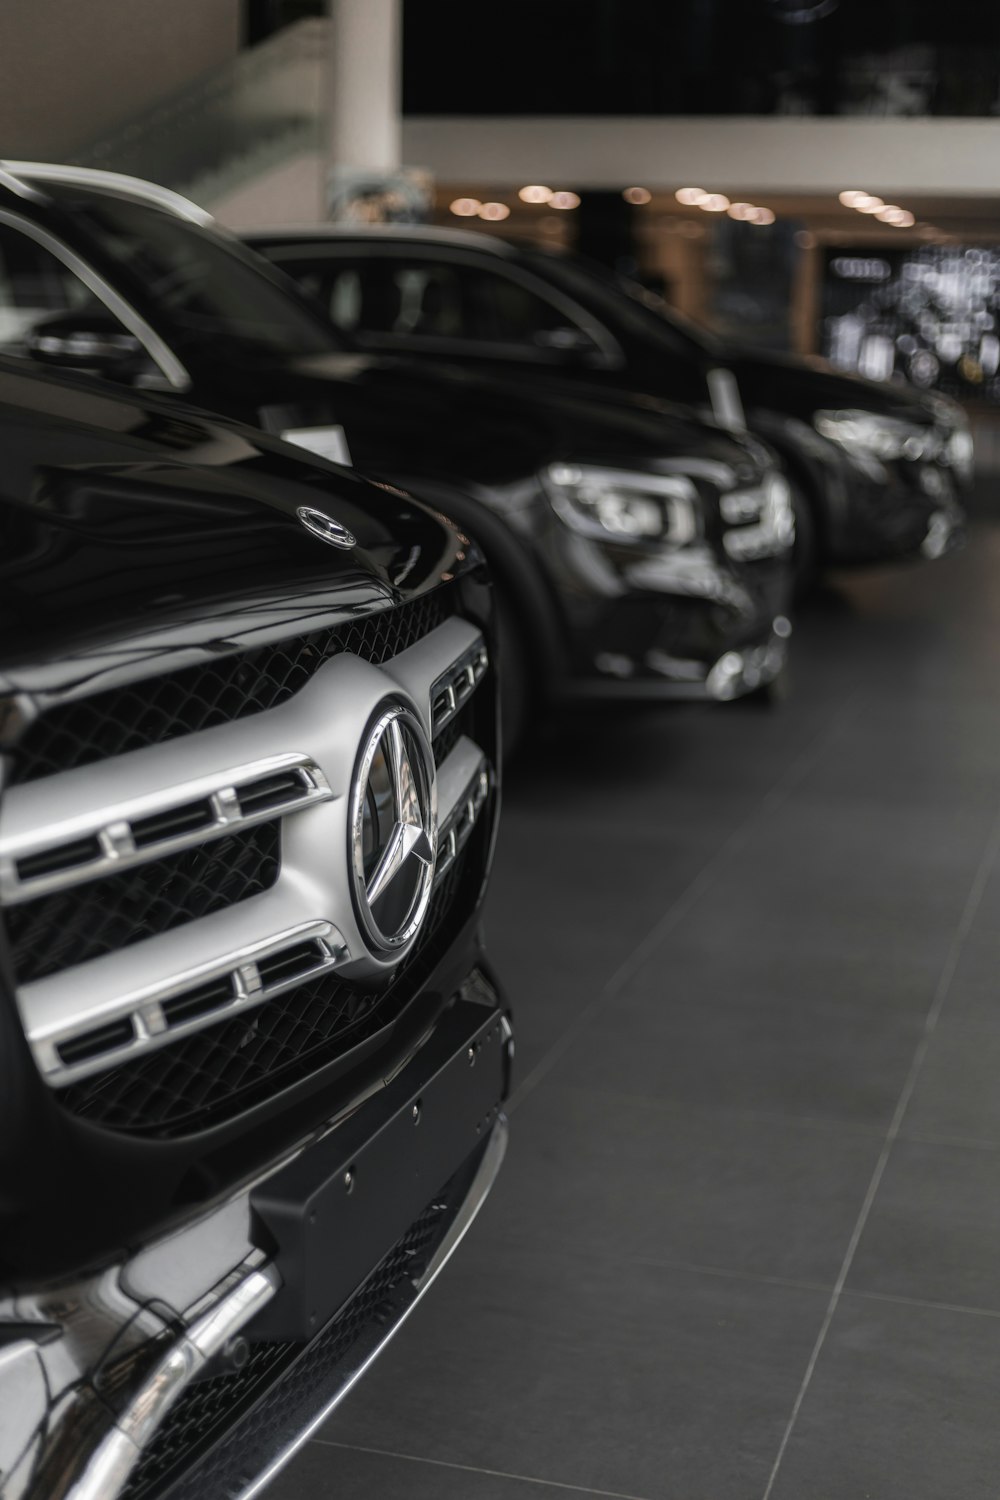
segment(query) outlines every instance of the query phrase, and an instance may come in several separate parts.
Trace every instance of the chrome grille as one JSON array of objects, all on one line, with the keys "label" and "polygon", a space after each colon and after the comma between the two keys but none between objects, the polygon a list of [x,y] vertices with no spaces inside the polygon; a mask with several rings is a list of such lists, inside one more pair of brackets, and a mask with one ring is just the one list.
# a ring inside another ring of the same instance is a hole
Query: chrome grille
[{"label": "chrome grille", "polygon": [[[175,713],[169,732],[128,751],[101,759],[70,754],[71,768],[39,777],[45,718],[29,727],[29,772],[5,792],[0,837],[0,892],[15,962],[20,1013],[39,1068],[68,1108],[110,1128],[145,1134],[180,1134],[229,1117],[378,1033],[398,1016],[416,992],[425,963],[467,917],[458,879],[471,860],[485,861],[471,842],[493,780],[487,750],[456,729],[476,730],[471,695],[489,669],[482,637],[444,601],[424,600],[384,616],[249,653],[259,682],[262,655],[297,666],[272,676],[270,697],[217,694],[212,714],[231,709],[231,719],[189,732],[175,729],[191,717]],[[348,886],[346,805],[357,752],[367,721],[388,696],[408,698],[432,734],[443,688],[448,701],[437,720],[440,850],[437,886],[418,946],[396,967],[368,952],[357,926]],[[151,703],[177,702],[177,680],[195,681],[190,670],[141,685]],[[132,746],[140,725],[119,725],[118,742]],[[230,691],[246,655],[225,667]],[[46,740],[51,752],[67,728],[64,721]],[[347,647],[347,641],[374,652],[374,661]],[[197,670],[202,690],[214,667]],[[131,691],[108,697],[127,707]]]},{"label": "chrome grille", "polygon": [[7,910],[6,919],[16,974],[24,984],[234,905],[273,886],[279,871],[280,825],[273,820],[204,844],[86,884],[30,900]]},{"label": "chrome grille", "polygon": [[93,1123],[130,1134],[170,1138],[221,1124],[284,1088],[297,1083],[327,1063],[373,1037],[397,1019],[469,915],[477,881],[463,887],[463,875],[475,865],[457,863],[441,881],[432,898],[419,946],[401,966],[387,988],[349,984],[333,973],[295,987],[249,1014],[230,1019],[177,1041],[171,1048],[115,1066],[67,1087],[60,1095],[65,1108]]},{"label": "chrome grille", "polygon": [[10,782],[26,782],[222,724],[278,706],[303,688],[323,661],[347,651],[378,666],[403,651],[441,624],[454,610],[451,590],[439,589],[426,596],[331,629],[302,634],[291,639],[143,681],[52,708],[28,726],[17,744]]}]

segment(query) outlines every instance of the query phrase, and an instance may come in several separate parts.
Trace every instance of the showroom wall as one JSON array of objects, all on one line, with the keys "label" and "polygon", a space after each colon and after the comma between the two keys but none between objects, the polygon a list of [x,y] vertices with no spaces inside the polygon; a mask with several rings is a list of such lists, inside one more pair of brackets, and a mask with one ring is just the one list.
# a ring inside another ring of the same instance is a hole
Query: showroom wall
[{"label": "showroom wall", "polygon": [[879,190],[903,197],[909,194],[993,194],[996,190],[996,165],[1000,151],[1000,120],[935,119],[795,118],[519,117],[416,117],[404,121],[404,160],[427,166],[439,180],[455,182],[475,176],[485,183],[559,181],[592,188],[619,185],[624,175],[653,189],[692,181],[713,187],[739,186],[742,192],[836,192],[860,184],[877,184]]},{"label": "showroom wall", "polygon": [[149,0],[123,5],[120,0],[24,0],[0,6],[0,137],[6,157],[48,158],[66,156],[235,55],[240,39],[240,0]]}]

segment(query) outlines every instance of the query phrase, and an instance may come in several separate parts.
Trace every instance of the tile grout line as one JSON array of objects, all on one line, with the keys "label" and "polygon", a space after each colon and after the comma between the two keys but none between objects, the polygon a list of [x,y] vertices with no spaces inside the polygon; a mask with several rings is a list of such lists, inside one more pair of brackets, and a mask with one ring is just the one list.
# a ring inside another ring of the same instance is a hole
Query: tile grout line
[{"label": "tile grout line", "polygon": [[769,1500],[841,1297],[887,1165],[926,1057],[930,1041],[946,1001],[964,943],[981,904],[986,885],[1000,852],[1000,815],[998,811],[979,862],[928,1011],[922,1035],[918,1043],[878,1160],[871,1178],[818,1334],[777,1453],[762,1500]]},{"label": "tile grout line", "polygon": [[813,737],[802,751],[784,770],[744,820],[723,842],[702,868],[675,898],[645,936],[614,971],[596,996],[578,1014],[514,1091],[507,1104],[508,1113],[513,1111],[569,1049],[577,1037],[649,959],[662,941],[710,886],[718,868],[735,852],[744,846],[759,822],[778,806],[810,770],[831,737],[859,711],[862,693],[858,690]]},{"label": "tile grout line", "polygon": [[566,1491],[576,1494],[602,1497],[606,1500],[644,1500],[642,1497],[530,1476],[518,1474],[394,1451],[314,1437],[311,1441],[321,1446],[424,1464],[462,1472],[479,1474]]},{"label": "tile grout line", "polygon": [[979,1307],[967,1304],[953,1304],[935,1300],[882,1292],[845,1288],[842,1297],[889,1303],[929,1310],[940,1311],[990,1319],[1000,1319],[1000,1309]]}]

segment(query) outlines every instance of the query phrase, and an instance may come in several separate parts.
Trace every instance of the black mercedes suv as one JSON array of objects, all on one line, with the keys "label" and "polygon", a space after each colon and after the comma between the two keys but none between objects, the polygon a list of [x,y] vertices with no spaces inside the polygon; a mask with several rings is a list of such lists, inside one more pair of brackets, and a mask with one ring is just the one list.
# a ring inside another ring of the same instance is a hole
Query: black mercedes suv
[{"label": "black mercedes suv", "polygon": [[567,375],[606,394],[640,391],[709,410],[727,426],[746,424],[780,454],[792,483],[797,533],[797,565],[805,578],[823,564],[854,564],[910,554],[934,559],[950,550],[963,534],[963,497],[971,484],[973,452],[968,421],[955,402],[902,385],[871,382],[806,360],[728,344],[670,312],[662,299],[630,280],[580,258],[465,231],[406,226],[371,228],[323,226],[310,229],[263,231],[243,237],[297,279],[361,348],[429,357],[478,368],[514,369],[536,383]]},{"label": "black mercedes suv", "polygon": [[37,1500],[194,1500],[253,1493],[334,1406],[436,1277],[484,1199],[503,1157],[512,1029],[483,949],[478,918],[497,821],[497,694],[492,662],[491,590],[480,555],[455,528],[402,491],[373,484],[268,437],[159,397],[26,373],[22,361],[0,360],[0,1491]]},{"label": "black mercedes suv", "polygon": [[564,382],[550,390],[527,389],[517,372],[477,374],[356,352],[288,277],[213,225],[210,215],[153,185],[83,169],[23,165],[0,176],[0,301],[11,310],[0,338],[8,354],[51,367],[75,367],[112,381],[162,388],[316,450],[351,460],[384,483],[413,489],[456,519],[484,548],[498,588],[502,634],[505,743],[515,742],[535,703],[555,692],[610,692],[724,700],[769,687],[785,663],[792,526],[787,484],[764,445],[655,400],[605,401]]}]

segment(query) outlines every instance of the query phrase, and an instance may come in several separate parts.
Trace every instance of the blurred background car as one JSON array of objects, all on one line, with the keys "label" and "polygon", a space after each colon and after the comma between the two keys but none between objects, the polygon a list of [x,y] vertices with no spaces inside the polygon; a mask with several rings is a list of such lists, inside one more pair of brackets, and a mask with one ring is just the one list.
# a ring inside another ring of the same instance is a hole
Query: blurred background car
[{"label": "blurred background car", "polygon": [[291,281],[184,200],[144,183],[67,168],[21,165],[1,190],[0,259],[3,299],[16,313],[4,350],[50,368],[72,368],[126,384],[154,385],[335,458],[348,458],[386,483],[414,488],[473,533],[490,558],[500,597],[506,746],[518,742],[534,706],[556,694],[610,692],[723,700],[770,690],[786,663],[792,526],[787,483],[764,444],[659,402],[623,396],[611,403],[566,381],[535,388],[509,370],[430,369],[393,354],[358,353]]},{"label": "blurred background car", "polygon": [[973,454],[968,422],[957,403],[907,387],[849,377],[821,363],[734,344],[682,319],[655,293],[591,260],[467,231],[405,226],[323,226],[308,229],[264,231],[243,236],[299,282],[362,347],[493,368],[515,366],[538,381],[566,374],[605,393],[634,390],[685,402],[735,428],[745,423],[779,452],[792,484],[797,533],[796,564],[802,584],[826,564],[852,564],[905,555],[942,556],[963,534],[963,498],[971,483]]}]

